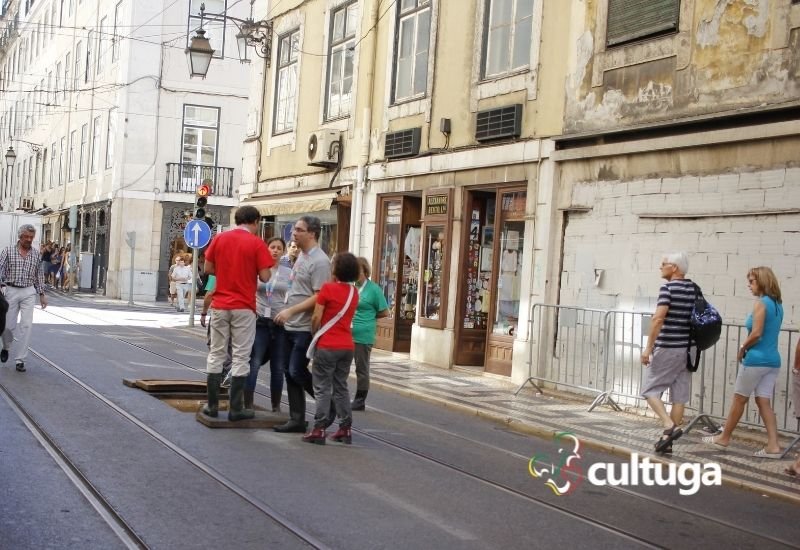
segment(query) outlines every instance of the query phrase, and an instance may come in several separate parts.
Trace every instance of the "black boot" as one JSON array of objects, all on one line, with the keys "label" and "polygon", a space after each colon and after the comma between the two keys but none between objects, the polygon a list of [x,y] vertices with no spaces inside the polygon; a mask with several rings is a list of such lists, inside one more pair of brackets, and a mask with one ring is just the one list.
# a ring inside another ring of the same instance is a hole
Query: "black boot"
[{"label": "black boot", "polygon": [[230,421],[237,421],[251,419],[255,416],[253,410],[244,408],[244,393],[247,376],[231,377],[228,419]]},{"label": "black boot", "polygon": [[368,394],[368,390],[357,390],[354,399],[351,404],[351,409],[355,411],[361,411],[365,410],[365,400]]},{"label": "black boot", "polygon": [[291,381],[287,380],[287,394],[289,398],[290,420],[284,424],[274,427],[274,431],[281,433],[305,433],[307,426],[305,419],[305,396],[303,387]]},{"label": "black boot", "polygon": [[202,412],[207,416],[216,418],[218,416],[220,383],[222,379],[222,373],[211,373],[207,375],[207,404],[203,407]]},{"label": "black boot", "polygon": [[271,398],[272,412],[280,412],[280,407],[282,395],[282,392],[273,390],[271,393]]},{"label": "black boot", "polygon": [[254,390],[244,388],[244,409],[254,409]]}]

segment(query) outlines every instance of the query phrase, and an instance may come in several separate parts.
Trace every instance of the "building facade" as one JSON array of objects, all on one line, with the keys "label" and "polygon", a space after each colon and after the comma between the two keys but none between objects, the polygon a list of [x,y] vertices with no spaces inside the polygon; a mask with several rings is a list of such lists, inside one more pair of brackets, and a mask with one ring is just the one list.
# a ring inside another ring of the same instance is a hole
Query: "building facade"
[{"label": "building facade", "polygon": [[[80,287],[104,292],[111,297],[127,297],[129,276],[134,273],[134,298],[148,300],[164,296],[167,287],[166,274],[173,253],[187,249],[181,235],[199,183],[212,183],[210,216],[227,225],[241,179],[241,149],[247,114],[248,66],[238,63],[235,40],[236,29],[230,22],[204,21],[215,55],[207,80],[190,80],[184,50],[190,37],[200,25],[200,0],[139,2],[128,0],[6,0],[2,8],[0,54],[2,136],[0,142],[4,152],[12,145],[18,156],[12,168],[3,165],[2,208],[8,211],[22,209],[43,214],[44,238],[64,244],[73,238],[68,222],[69,207],[78,206],[79,215],[73,244],[80,247]],[[206,14],[225,13],[226,0],[205,0]],[[229,14],[247,17],[249,7],[238,4]],[[135,236],[134,265],[126,241],[133,232]]]},{"label": "building facade", "polygon": [[783,283],[788,323],[798,323],[797,269],[800,249],[796,234],[800,202],[797,132],[797,56],[800,4],[791,0],[595,0],[552,2],[529,0],[400,0],[389,4],[368,0],[299,0],[276,3],[262,14],[274,24],[272,56],[253,80],[241,198],[262,210],[265,234],[287,234],[292,220],[304,212],[320,215],[324,222],[323,245],[328,252],[349,249],[372,260],[373,278],[383,289],[393,315],[379,321],[377,346],[447,368],[455,364],[524,381],[540,344],[530,334],[530,309],[537,303],[652,312],[658,284],[658,263],[664,251],[685,250],[691,259],[690,273],[729,321],[742,321],[751,306],[745,275],[750,265],[771,265]]},{"label": "building facade", "polygon": [[276,3],[271,13],[275,40],[270,68],[263,75],[263,91],[253,109],[258,122],[250,131],[257,145],[247,157],[241,197],[260,208],[267,226],[285,234],[290,221],[303,212],[319,214],[328,229],[323,231],[323,246],[329,252],[346,249],[370,258],[374,280],[382,287],[392,314],[379,322],[376,346],[445,367],[457,364],[505,376],[525,369],[528,316],[532,294],[542,293],[533,260],[537,239],[547,238],[553,189],[546,161],[552,150],[551,136],[562,134],[565,64],[543,62],[565,50],[571,8],[568,2],[457,0],[405,0],[387,4],[375,1],[314,0]]}]

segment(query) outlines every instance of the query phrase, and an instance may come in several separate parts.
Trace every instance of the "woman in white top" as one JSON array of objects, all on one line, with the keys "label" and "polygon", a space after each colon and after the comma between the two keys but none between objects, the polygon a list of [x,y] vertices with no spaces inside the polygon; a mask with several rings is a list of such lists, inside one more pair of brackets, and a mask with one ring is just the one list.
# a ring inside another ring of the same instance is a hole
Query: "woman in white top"
[{"label": "woman in white top", "polygon": [[176,285],[177,297],[177,312],[185,312],[185,297],[187,292],[191,289],[192,279],[192,272],[191,268],[185,265],[185,258],[178,258],[175,267],[172,271],[172,278]]}]

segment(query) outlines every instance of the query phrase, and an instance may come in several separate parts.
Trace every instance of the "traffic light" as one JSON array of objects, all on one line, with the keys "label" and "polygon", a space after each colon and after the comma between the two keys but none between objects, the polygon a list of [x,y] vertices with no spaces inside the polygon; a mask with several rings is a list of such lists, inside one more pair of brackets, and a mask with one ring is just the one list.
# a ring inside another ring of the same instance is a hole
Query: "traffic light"
[{"label": "traffic light", "polygon": [[206,218],[206,212],[205,208],[209,199],[207,198],[211,191],[210,185],[203,184],[196,188],[196,197],[194,218],[202,220]]}]

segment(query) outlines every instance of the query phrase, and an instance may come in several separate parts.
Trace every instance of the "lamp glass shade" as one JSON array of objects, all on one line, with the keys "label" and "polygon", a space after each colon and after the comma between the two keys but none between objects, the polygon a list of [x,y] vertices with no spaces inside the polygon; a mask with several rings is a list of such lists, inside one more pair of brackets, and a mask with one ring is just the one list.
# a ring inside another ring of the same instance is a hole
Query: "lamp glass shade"
[{"label": "lamp glass shade", "polygon": [[207,74],[215,49],[211,48],[209,40],[205,36],[205,31],[201,29],[196,31],[196,35],[192,37],[189,47],[185,50],[188,59],[191,77],[198,77],[205,78]]},{"label": "lamp glass shade", "polygon": [[13,146],[10,146],[5,155],[6,164],[8,168],[10,168],[14,166],[17,155],[13,149]]},{"label": "lamp glass shade", "polygon": [[242,30],[236,35],[236,39],[240,63],[250,63],[250,59],[248,57],[248,40],[249,36]]}]

